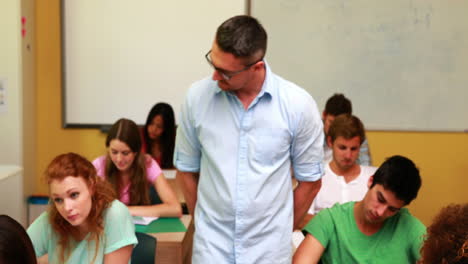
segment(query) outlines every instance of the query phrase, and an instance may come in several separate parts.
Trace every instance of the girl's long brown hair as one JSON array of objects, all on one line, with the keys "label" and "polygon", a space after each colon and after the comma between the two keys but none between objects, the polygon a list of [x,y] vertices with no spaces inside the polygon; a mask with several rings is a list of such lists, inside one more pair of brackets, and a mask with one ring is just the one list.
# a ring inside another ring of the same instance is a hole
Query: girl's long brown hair
[{"label": "girl's long brown hair", "polygon": [[[103,214],[104,210],[110,207],[111,203],[116,197],[114,190],[106,181],[102,180],[98,177],[95,169],[91,162],[76,153],[69,153],[56,156],[46,169],[45,176],[49,185],[54,180],[60,181],[69,176],[78,177],[83,178],[90,190],[92,198],[92,203],[91,210],[86,220],[89,227],[89,241],[95,241],[96,247],[93,262],[96,258],[104,228],[104,223]],[[62,217],[52,202],[49,208],[49,220],[53,229],[59,235],[59,259],[61,263],[65,262],[72,251],[71,242],[80,240],[80,235],[78,229],[70,224],[67,220]]]},{"label": "girl's long brown hair", "polygon": [[[129,191],[130,201],[129,205],[150,205],[149,192],[149,184],[147,180],[146,165],[146,157],[141,151],[142,143],[138,126],[132,120],[121,118],[110,129],[106,139],[106,147],[109,148],[110,142],[115,139],[116,139],[128,145],[132,152],[136,153],[134,161],[131,166],[130,187]],[[120,194],[123,188],[119,174],[119,170],[112,161],[108,152],[106,162],[106,168],[105,173],[108,180],[113,185],[115,190]]]}]

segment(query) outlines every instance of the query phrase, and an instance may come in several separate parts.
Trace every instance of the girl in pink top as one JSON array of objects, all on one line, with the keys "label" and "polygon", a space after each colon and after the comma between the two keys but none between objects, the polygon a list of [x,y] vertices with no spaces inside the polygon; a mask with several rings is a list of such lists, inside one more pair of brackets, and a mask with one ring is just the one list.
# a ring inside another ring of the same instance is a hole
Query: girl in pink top
[{"label": "girl in pink top", "polygon": [[[180,217],[182,212],[180,204],[157,163],[148,155],[141,152],[141,146],[142,144],[138,127],[133,121],[126,119],[119,119],[111,128],[106,139],[107,155],[99,157],[92,162],[95,167],[98,175],[108,180],[114,187],[120,197],[119,200],[128,206],[131,215],[142,216],[169,217]],[[161,199],[162,204],[150,204],[149,189],[152,184]]]}]

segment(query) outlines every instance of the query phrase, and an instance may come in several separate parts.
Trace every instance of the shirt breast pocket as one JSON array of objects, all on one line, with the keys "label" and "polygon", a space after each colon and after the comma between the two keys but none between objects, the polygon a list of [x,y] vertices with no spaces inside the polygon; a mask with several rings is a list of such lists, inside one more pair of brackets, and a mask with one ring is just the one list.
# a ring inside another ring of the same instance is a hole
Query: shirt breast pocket
[{"label": "shirt breast pocket", "polygon": [[267,129],[263,128],[264,129],[256,129],[251,140],[252,144],[252,154],[253,158],[257,163],[267,165],[271,165],[276,163],[284,159],[289,158],[289,153],[291,141],[291,135],[288,130],[279,128],[272,128]]}]

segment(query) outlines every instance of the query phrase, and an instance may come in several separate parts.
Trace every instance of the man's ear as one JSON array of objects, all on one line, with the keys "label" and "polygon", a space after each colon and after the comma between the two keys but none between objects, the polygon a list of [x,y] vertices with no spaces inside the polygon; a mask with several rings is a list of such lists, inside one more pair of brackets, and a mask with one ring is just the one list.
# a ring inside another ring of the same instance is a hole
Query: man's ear
[{"label": "man's ear", "polygon": [[332,147],[332,142],[333,144],[331,137],[332,136],[326,136],[326,140],[328,147],[332,148],[330,147]]},{"label": "man's ear", "polygon": [[263,69],[265,68],[265,64],[263,60],[258,62],[254,65],[255,70]]},{"label": "man's ear", "polygon": [[322,113],[322,120],[325,121],[325,118],[327,114],[325,111],[325,109]]},{"label": "man's ear", "polygon": [[373,179],[373,175],[369,177],[368,184],[368,188],[370,189],[373,183],[374,177]]}]

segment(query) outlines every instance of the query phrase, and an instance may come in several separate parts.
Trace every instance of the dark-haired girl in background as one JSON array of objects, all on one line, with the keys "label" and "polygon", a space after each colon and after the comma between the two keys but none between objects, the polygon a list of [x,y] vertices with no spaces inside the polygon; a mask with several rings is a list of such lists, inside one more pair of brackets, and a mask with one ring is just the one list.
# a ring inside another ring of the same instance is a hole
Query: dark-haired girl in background
[{"label": "dark-haired girl in background", "polygon": [[153,106],[148,115],[143,131],[143,151],[149,154],[157,161],[161,168],[166,169],[174,168],[173,161],[173,157],[175,142],[176,129],[174,112],[171,106],[166,103],[158,103]]}]

